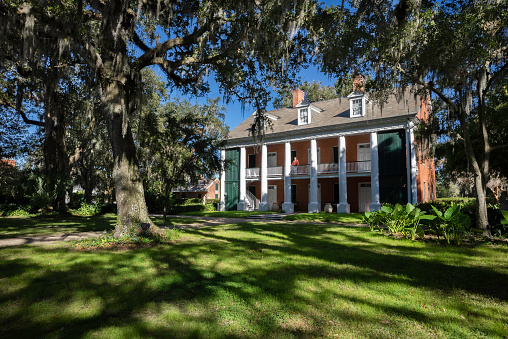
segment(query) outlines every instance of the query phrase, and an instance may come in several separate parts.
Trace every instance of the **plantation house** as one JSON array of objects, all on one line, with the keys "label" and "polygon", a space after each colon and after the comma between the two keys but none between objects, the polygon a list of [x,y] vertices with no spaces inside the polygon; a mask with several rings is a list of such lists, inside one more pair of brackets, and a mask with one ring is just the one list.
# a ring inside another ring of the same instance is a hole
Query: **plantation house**
[{"label": "plantation house", "polygon": [[378,210],[383,202],[418,203],[435,199],[435,170],[433,158],[425,159],[416,152],[414,130],[419,120],[427,119],[431,108],[428,98],[417,98],[408,91],[398,97],[392,96],[382,107],[370,101],[367,93],[363,92],[362,78],[356,77],[353,91],[348,97],[310,103],[306,101],[304,93],[300,89],[293,90],[293,107],[269,111],[266,115],[270,123],[262,143],[255,142],[252,136],[253,114],[230,132],[226,147],[221,152],[221,157],[230,164],[221,174],[221,210],[280,210],[289,213],[296,211],[316,212],[333,209],[340,213],[359,212]]}]

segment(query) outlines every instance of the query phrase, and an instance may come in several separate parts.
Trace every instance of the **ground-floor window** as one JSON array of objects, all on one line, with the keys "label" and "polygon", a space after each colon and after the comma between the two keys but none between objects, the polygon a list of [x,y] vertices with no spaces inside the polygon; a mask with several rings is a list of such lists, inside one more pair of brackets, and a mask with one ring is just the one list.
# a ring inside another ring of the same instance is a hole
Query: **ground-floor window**
[{"label": "ground-floor window", "polygon": [[297,202],[297,198],[296,191],[297,193],[296,187],[297,185],[296,184],[292,184],[291,187],[291,201],[292,203],[296,203]]},{"label": "ground-floor window", "polygon": [[334,183],[333,186],[333,203],[338,204],[340,201],[339,187],[339,183]]}]

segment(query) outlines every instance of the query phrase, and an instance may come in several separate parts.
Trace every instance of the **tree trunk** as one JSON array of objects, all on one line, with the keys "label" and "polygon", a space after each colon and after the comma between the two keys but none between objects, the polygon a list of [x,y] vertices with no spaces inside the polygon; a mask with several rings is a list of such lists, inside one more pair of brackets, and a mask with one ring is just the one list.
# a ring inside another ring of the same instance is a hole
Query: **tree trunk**
[{"label": "tree trunk", "polygon": [[458,113],[459,118],[463,132],[466,153],[469,162],[472,166],[473,170],[475,186],[476,204],[476,227],[481,230],[485,236],[491,236],[490,227],[488,220],[487,206],[486,201],[486,182],[484,172],[480,167],[474,152],[472,143],[466,120],[465,112],[460,109]]},{"label": "tree trunk", "polygon": [[53,204],[53,209],[59,212],[66,212],[65,198],[67,186],[66,183],[70,172],[69,161],[66,149],[65,139],[67,123],[66,120],[66,110],[61,106],[60,94],[58,87],[59,76],[58,71],[51,67],[49,73],[49,79],[47,80],[46,95],[47,98],[45,110],[45,124],[44,129],[45,133],[45,137],[43,149],[45,164],[45,172],[49,179],[50,185],[49,189],[54,190],[56,194]]},{"label": "tree trunk", "polygon": [[113,152],[114,165],[113,170],[113,178],[115,185],[117,208],[117,212],[119,221],[114,232],[115,237],[120,237],[141,233],[141,223],[150,223],[150,233],[159,233],[159,228],[155,226],[149,217],[146,205],[143,186],[139,171],[136,154],[136,148],[127,115],[128,105],[128,97],[122,84],[116,81],[104,81],[108,83],[103,84],[103,104],[107,119],[109,136]]}]

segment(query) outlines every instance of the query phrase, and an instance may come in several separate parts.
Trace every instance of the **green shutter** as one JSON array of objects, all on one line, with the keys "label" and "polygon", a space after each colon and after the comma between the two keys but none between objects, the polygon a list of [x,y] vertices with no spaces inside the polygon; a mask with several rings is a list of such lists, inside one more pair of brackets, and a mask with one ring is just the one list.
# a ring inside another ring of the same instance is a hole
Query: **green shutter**
[{"label": "green shutter", "polygon": [[406,180],[407,176],[406,163],[406,153],[405,130],[401,129],[396,131],[382,132],[378,133],[378,150],[379,168],[380,190],[380,201],[393,204],[398,203],[407,203],[407,195]]},{"label": "green shutter", "polygon": [[225,194],[225,210],[235,210],[239,201],[239,149],[231,149],[226,151],[226,161],[227,167],[225,173],[225,186],[224,190]]}]

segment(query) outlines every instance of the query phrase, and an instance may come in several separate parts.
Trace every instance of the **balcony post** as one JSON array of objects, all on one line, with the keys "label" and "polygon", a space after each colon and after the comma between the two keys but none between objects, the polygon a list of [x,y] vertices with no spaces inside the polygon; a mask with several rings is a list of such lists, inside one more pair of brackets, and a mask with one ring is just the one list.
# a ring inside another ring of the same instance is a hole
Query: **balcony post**
[{"label": "balcony post", "polygon": [[291,147],[289,142],[285,142],[284,165],[284,202],[282,206],[283,213],[294,213],[294,206],[291,200]]},{"label": "balcony post", "polygon": [[240,149],[239,174],[239,201],[237,204],[237,210],[242,211],[243,211],[247,210],[246,197],[246,152],[245,147],[241,147]]},{"label": "balcony post", "polygon": [[261,196],[259,208],[260,211],[269,211],[270,207],[268,203],[268,193],[267,170],[267,148],[266,144],[262,144],[261,149],[261,166],[260,170],[261,182]]},{"label": "balcony post", "polygon": [[377,132],[371,132],[370,135],[370,140],[371,162],[371,199],[372,197],[371,203],[369,206],[370,211],[377,211],[381,209],[379,190],[379,176],[378,153],[378,145]]},{"label": "balcony post", "polygon": [[346,156],[346,145],[345,136],[339,136],[339,151],[338,149],[339,155],[339,203],[337,206],[337,213],[350,213],[350,206],[347,201],[347,191]]},{"label": "balcony post", "polygon": [[224,167],[225,161],[225,149],[221,149],[220,152],[221,174],[220,172],[220,197],[219,210],[221,211],[225,211],[225,165]]},{"label": "balcony post", "polygon": [[318,200],[318,189],[317,166],[317,144],[316,139],[311,139],[310,142],[310,197],[310,201],[308,205],[308,213],[315,213],[320,211],[320,206]]}]

